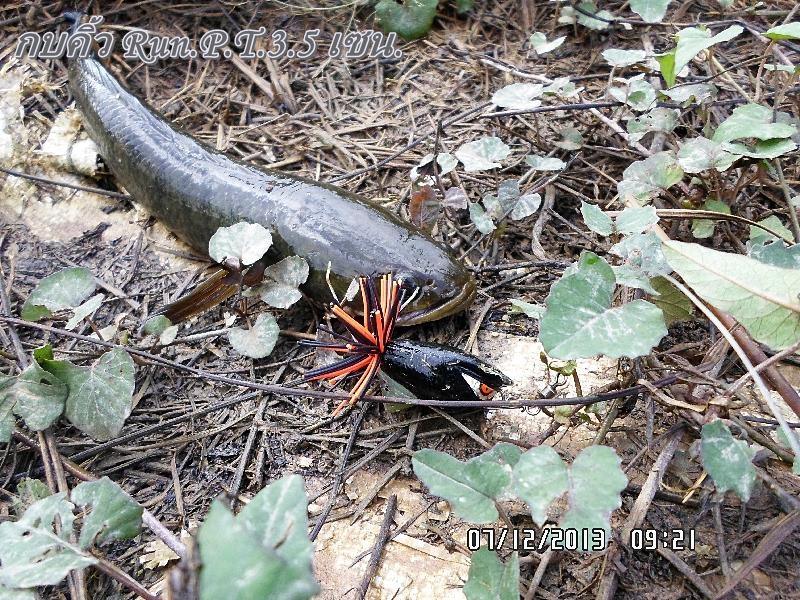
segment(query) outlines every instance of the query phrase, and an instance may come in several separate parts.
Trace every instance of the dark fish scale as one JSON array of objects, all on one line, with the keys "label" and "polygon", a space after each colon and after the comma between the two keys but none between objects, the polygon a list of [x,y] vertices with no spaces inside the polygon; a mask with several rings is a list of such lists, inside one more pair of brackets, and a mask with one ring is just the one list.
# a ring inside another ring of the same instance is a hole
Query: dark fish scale
[{"label": "dark fish scale", "polygon": [[300,177],[256,167],[228,157],[202,144],[169,124],[128,91],[94,58],[71,60],[69,75],[71,90],[84,116],[85,126],[114,175],[134,198],[197,251],[206,254],[209,239],[218,228],[242,221],[261,224],[272,232],[276,259],[295,254],[305,257],[312,270],[305,290],[319,301],[330,297],[324,274],[330,261],[333,286],[342,295],[355,275],[375,276],[390,272],[422,292],[405,313],[405,325],[437,319],[463,310],[475,297],[475,280],[445,247],[382,208],[341,188]]}]

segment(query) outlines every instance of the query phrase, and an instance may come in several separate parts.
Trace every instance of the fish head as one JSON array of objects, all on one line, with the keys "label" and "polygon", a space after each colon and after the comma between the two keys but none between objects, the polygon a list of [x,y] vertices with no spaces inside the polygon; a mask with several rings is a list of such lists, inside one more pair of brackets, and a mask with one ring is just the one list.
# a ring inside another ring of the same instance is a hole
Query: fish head
[{"label": "fish head", "polygon": [[448,268],[424,272],[409,270],[394,274],[403,287],[406,298],[410,299],[399,315],[397,323],[402,326],[409,326],[436,320],[459,313],[469,307],[475,299],[477,287],[473,274],[458,264],[452,263]]}]

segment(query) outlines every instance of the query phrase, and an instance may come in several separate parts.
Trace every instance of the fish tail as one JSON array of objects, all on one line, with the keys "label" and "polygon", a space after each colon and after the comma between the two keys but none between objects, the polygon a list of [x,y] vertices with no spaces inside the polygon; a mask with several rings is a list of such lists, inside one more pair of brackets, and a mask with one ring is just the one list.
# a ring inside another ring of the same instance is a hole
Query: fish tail
[{"label": "fish tail", "polygon": [[202,313],[220,304],[234,295],[239,289],[238,283],[232,283],[228,272],[223,269],[219,269],[189,292],[176,300],[160,308],[155,314],[165,316],[174,324],[181,322],[191,317]]}]

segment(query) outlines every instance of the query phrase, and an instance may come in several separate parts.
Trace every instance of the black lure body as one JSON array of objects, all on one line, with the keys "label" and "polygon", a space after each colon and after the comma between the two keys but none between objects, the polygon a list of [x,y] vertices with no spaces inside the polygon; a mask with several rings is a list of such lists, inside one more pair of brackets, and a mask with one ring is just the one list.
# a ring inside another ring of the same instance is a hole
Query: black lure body
[{"label": "black lure body", "polygon": [[510,379],[492,365],[472,355],[444,345],[403,339],[391,341],[386,347],[380,368],[390,377],[405,387],[418,398],[429,399],[470,400],[481,400],[490,397],[493,392],[504,386],[512,383]]},{"label": "black lure body", "polygon": [[359,280],[363,308],[361,322],[334,303],[331,307],[331,314],[343,323],[349,336],[336,333],[324,327],[319,327],[336,338],[332,341],[302,341],[301,344],[333,351],[345,357],[331,364],[307,371],[304,375],[306,381],[326,380],[336,384],[353,375],[359,374],[357,382],[347,398],[334,410],[334,416],[363,397],[377,373],[382,370],[416,396],[422,399],[476,401],[490,398],[501,386],[510,384],[511,380],[494,367],[482,360],[451,347],[409,340],[395,340],[392,335],[406,292],[391,274],[384,274],[377,280],[362,275]]}]

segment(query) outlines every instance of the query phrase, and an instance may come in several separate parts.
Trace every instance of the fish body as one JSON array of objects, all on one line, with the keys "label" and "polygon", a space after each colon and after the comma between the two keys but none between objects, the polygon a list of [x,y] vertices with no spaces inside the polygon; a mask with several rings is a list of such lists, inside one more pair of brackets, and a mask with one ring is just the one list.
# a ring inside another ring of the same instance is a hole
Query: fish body
[{"label": "fish body", "polygon": [[325,274],[330,266],[331,283],[341,295],[355,276],[391,273],[418,292],[398,323],[408,325],[434,320],[464,310],[474,299],[476,287],[474,278],[445,247],[376,204],[336,186],[293,175],[254,166],[214,150],[173,126],[128,91],[95,58],[79,58],[69,61],[69,83],[77,105],[83,114],[85,126],[110,170],[133,198],[197,251],[207,255],[209,239],[218,228],[242,221],[261,224],[273,233],[274,260],[296,254],[308,260],[311,271],[305,290],[311,297],[321,300],[330,296]]}]

